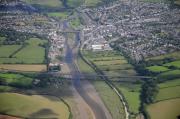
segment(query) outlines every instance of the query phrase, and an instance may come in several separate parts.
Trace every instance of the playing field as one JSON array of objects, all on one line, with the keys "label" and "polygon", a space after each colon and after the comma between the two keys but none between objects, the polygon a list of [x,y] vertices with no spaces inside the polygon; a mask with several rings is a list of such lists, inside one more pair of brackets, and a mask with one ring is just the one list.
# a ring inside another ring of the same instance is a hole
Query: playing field
[{"label": "playing field", "polygon": [[180,98],[175,99],[162,101],[161,101],[157,103],[152,104],[147,107],[147,111],[149,112],[151,119],[178,119],[178,116],[180,116]]},{"label": "playing field", "polygon": [[70,113],[67,106],[59,99],[55,97],[51,96],[32,95],[25,95],[14,93],[0,93],[0,112],[4,114],[10,115],[17,116],[25,118],[38,118],[61,119],[68,119]]}]

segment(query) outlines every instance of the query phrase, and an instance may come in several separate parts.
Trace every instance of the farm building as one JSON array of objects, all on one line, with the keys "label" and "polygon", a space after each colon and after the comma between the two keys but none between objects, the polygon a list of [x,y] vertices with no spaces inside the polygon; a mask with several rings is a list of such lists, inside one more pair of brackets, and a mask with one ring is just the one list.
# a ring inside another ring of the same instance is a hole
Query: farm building
[{"label": "farm building", "polygon": [[108,45],[110,44],[98,44],[96,45],[92,45],[92,50],[95,51],[99,51],[112,50],[110,46]]}]

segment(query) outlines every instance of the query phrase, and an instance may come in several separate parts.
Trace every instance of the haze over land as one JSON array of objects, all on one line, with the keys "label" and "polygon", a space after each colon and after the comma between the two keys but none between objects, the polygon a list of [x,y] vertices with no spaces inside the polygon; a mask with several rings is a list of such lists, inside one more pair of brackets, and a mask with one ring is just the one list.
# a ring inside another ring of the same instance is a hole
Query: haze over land
[{"label": "haze over land", "polygon": [[17,119],[27,118],[58,119],[178,119],[180,116],[180,30],[180,0],[80,0],[0,0],[0,114],[0,118]]}]

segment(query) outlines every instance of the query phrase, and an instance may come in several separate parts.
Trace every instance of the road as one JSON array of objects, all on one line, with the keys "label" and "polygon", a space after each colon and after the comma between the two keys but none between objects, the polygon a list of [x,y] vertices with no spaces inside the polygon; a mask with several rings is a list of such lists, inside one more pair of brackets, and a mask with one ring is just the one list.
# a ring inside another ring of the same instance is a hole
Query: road
[{"label": "road", "polygon": [[[80,36],[79,38],[79,33],[76,33],[75,44],[74,42],[73,46],[70,46],[71,43],[68,43],[67,33],[66,35],[65,33],[66,40],[65,47],[66,50],[65,61],[69,67],[72,78],[73,88],[72,87],[73,91],[74,97],[77,102],[77,108],[78,108],[80,113],[78,119],[112,119],[111,115],[100,98],[94,87],[89,81],[85,80],[81,81],[80,78],[80,72],[76,62],[77,60],[79,44]],[[67,25],[65,22],[65,27],[67,27]]]}]

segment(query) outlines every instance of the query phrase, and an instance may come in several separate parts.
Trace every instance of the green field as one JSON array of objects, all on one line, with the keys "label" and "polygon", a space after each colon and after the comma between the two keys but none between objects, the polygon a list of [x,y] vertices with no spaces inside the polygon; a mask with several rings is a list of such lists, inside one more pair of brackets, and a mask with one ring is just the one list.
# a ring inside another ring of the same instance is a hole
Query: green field
[{"label": "green field", "polygon": [[95,6],[103,1],[101,0],[85,0],[84,3],[84,5],[89,6]]},{"label": "green field", "polygon": [[61,119],[68,119],[70,113],[67,106],[59,99],[55,97],[50,96],[30,95],[25,95],[14,93],[0,93],[0,113],[6,114],[9,115],[17,116],[25,118],[49,118],[54,119],[52,118]]},{"label": "green field", "polygon": [[125,84],[126,83],[121,83],[115,82],[114,84],[121,92],[124,96],[126,101],[127,101],[129,107],[129,111],[134,114],[138,114],[139,113],[140,101],[139,94],[140,96],[140,85],[127,83]]},{"label": "green field", "polygon": [[179,97],[180,99],[180,85],[178,86],[171,87],[165,88],[161,88],[160,87],[159,92],[156,98],[156,101],[167,100],[167,99],[171,99]]},{"label": "green field", "polygon": [[4,86],[0,85],[0,92],[7,92],[12,90],[13,88],[9,86]]},{"label": "green field", "polygon": [[123,119],[125,118],[125,114],[124,109],[122,103],[116,93],[103,81],[93,81],[93,83],[95,87],[103,101],[107,108],[111,114],[113,118],[114,119]]},{"label": "green field", "polygon": [[1,46],[0,47],[0,58],[9,58],[9,57],[14,51],[18,50],[21,46],[22,45],[3,45]]},{"label": "green field", "polygon": [[169,71],[162,73],[159,75],[158,74],[158,79],[163,79],[161,80],[167,79],[165,80],[179,78],[180,76],[180,70],[172,70],[170,71]]},{"label": "green field", "polygon": [[4,43],[2,42],[7,38],[5,37],[1,37],[0,35],[0,45]]},{"label": "green field", "polygon": [[[45,57],[45,48],[39,45],[42,45],[47,42],[46,40],[42,40],[37,38],[30,38],[30,39],[26,41],[27,45],[21,49],[20,48],[23,46],[19,45],[4,45],[0,46],[0,64],[23,64],[40,64],[44,63]],[[11,58],[10,56],[13,54],[13,55]],[[19,52],[18,49],[20,49]],[[15,51],[16,53],[14,54]],[[17,50],[18,52],[16,52]]]},{"label": "green field", "polygon": [[81,24],[80,19],[77,17],[71,20],[70,21],[69,23],[71,27],[75,29],[79,27]]},{"label": "green field", "polygon": [[176,117],[180,116],[180,98],[176,99],[173,99],[169,100],[161,101],[157,103],[152,104],[147,107],[147,111],[148,111],[151,118],[152,119],[179,119]]},{"label": "green field", "polygon": [[180,79],[176,79],[172,80],[169,80],[165,82],[158,84],[159,88],[159,90],[158,94],[156,98],[156,101],[166,100],[168,99],[179,98],[180,96]]},{"label": "green field", "polygon": [[40,63],[43,63],[45,56],[45,50],[44,48],[39,46],[39,44],[42,44],[46,42],[45,40],[41,40],[36,38],[31,38],[33,39],[30,39],[26,42],[30,45],[27,46],[22,50],[18,52],[15,56],[16,58],[17,56],[17,59],[24,63],[38,63],[36,64]]},{"label": "green field", "polygon": [[25,87],[25,88],[33,86],[32,85],[33,79],[28,77],[22,76],[24,75],[16,74],[4,73],[0,73],[0,81],[4,83],[2,84],[18,87]]},{"label": "green field", "polygon": [[176,61],[175,61],[168,63],[164,64],[163,66],[167,66],[168,67],[172,66],[176,68],[180,68],[180,60]]},{"label": "green field", "polygon": [[79,57],[78,56],[78,60],[77,63],[79,68],[81,72],[87,74],[91,73],[95,73],[93,69],[88,65]]},{"label": "green field", "polygon": [[39,5],[49,7],[61,7],[62,5],[61,1],[59,0],[22,0],[30,4],[35,5]]},{"label": "green field", "polygon": [[175,80],[170,80],[159,84],[159,88],[166,88],[170,87],[179,86],[180,84],[180,79],[173,79]]},{"label": "green field", "polygon": [[56,17],[61,19],[65,19],[69,16],[69,12],[51,12],[47,13],[48,15],[48,16],[52,17]]},{"label": "green field", "polygon": [[148,70],[152,72],[158,72],[156,73],[160,72],[164,72],[170,70],[166,67],[162,66],[151,66],[146,68],[148,69]]}]

